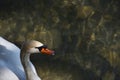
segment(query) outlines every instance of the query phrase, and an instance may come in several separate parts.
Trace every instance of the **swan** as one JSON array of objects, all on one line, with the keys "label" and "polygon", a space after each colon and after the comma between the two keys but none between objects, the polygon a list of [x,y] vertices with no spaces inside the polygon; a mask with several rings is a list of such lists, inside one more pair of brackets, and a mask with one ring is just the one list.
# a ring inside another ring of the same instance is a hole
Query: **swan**
[{"label": "swan", "polygon": [[52,55],[54,55],[54,51],[52,50],[46,49],[48,48],[41,43],[41,42],[33,40],[27,41],[23,43],[21,50],[16,46],[12,43],[8,41],[1,37],[0,38],[0,80],[41,80],[39,76],[38,76],[34,66],[30,61],[30,54],[37,53]]}]

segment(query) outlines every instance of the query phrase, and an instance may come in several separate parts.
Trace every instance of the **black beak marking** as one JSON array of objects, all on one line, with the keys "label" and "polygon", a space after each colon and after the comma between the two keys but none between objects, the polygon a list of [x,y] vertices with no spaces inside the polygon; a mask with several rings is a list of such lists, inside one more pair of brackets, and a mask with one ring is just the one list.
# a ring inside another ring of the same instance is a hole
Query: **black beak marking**
[{"label": "black beak marking", "polygon": [[38,47],[34,47],[40,50],[39,51],[43,50],[41,49],[43,48],[47,48],[47,46],[45,45]]}]

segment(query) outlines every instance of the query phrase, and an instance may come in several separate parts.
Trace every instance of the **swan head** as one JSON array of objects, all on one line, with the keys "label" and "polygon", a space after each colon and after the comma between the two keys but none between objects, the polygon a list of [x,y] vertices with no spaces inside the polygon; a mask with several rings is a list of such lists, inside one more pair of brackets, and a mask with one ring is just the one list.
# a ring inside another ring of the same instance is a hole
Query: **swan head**
[{"label": "swan head", "polygon": [[54,55],[54,51],[47,48],[47,46],[46,46],[40,42],[38,41],[33,40],[29,41],[26,41],[23,45],[21,50],[23,51],[27,51],[26,52],[31,54],[32,53],[40,53],[50,55]]}]

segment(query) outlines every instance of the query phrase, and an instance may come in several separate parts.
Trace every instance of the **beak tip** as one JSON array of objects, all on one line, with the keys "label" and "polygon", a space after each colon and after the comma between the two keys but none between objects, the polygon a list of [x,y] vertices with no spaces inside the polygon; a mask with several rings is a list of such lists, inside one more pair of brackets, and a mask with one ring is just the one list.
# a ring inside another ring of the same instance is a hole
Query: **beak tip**
[{"label": "beak tip", "polygon": [[55,55],[55,52],[53,50],[52,55]]}]

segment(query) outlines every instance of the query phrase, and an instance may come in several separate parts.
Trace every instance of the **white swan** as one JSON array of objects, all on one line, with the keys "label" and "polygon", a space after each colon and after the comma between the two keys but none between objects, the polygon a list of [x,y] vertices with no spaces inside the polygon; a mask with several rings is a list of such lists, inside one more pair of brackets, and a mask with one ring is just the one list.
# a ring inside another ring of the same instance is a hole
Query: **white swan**
[{"label": "white swan", "polygon": [[30,61],[29,56],[30,58],[30,54],[35,53],[41,53],[39,52],[46,54],[53,55],[54,53],[54,51],[50,50],[49,50],[41,43],[37,41],[31,40],[33,41],[28,41],[24,43],[21,50],[12,43],[8,41],[1,37],[0,38],[0,80],[41,80],[38,76],[35,69],[33,65]]}]

